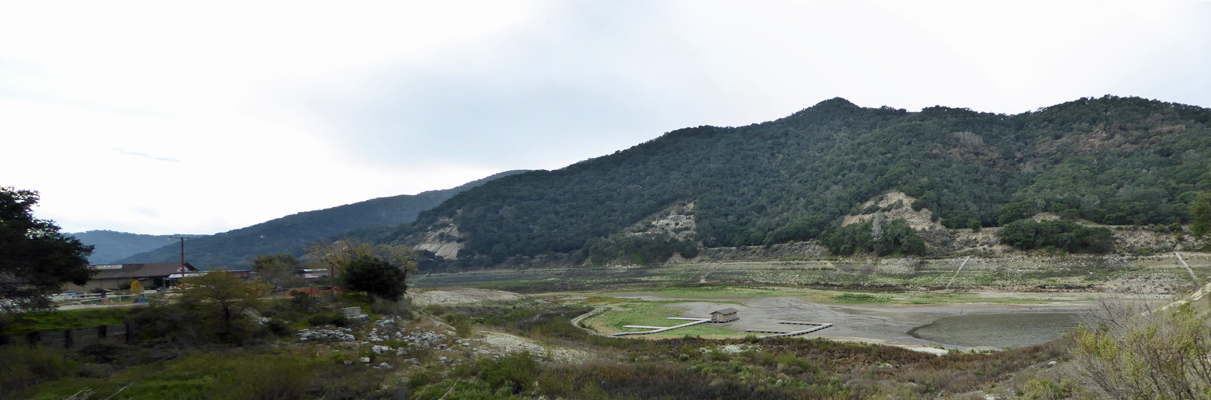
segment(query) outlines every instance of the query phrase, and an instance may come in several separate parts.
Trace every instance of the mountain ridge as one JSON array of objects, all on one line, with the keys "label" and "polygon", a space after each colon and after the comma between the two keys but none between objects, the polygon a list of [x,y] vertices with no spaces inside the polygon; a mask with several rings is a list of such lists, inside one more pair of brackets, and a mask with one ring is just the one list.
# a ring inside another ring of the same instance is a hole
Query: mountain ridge
[{"label": "mountain ridge", "polygon": [[[246,227],[186,241],[186,260],[200,268],[224,267],[237,268],[246,268],[250,266],[252,257],[259,254],[290,253],[301,256],[303,246],[318,240],[324,240],[347,231],[379,225],[393,225],[410,222],[421,212],[437,205],[456,194],[499,178],[521,173],[526,170],[514,170],[499,173],[449,189],[422,192],[414,195],[401,195],[377,198],[325,209],[300,212]],[[179,260],[179,247],[169,245],[119,259],[115,263],[149,263]]]},{"label": "mountain ridge", "polygon": [[936,105],[914,112],[889,107],[864,108],[837,97],[776,120],[730,128],[703,126],[675,130],[628,149],[552,171],[536,171],[502,179],[458,195],[419,216],[417,221],[379,237],[379,241],[417,244],[428,233],[453,225],[459,233],[459,259],[478,259],[471,264],[487,266],[512,258],[548,257],[576,263],[588,256],[589,249],[623,233],[628,227],[679,202],[693,201],[697,244],[709,247],[769,244],[813,239],[848,215],[861,214],[861,204],[880,193],[896,189],[916,199],[911,207],[931,209],[934,220],[949,228],[968,227],[972,222],[996,227],[1043,211],[1108,224],[1168,224],[1188,221],[1187,206],[1197,192],[1211,190],[1207,161],[1211,156],[1211,109],[1132,97],[1103,96],[1076,100],[1010,116]]}]

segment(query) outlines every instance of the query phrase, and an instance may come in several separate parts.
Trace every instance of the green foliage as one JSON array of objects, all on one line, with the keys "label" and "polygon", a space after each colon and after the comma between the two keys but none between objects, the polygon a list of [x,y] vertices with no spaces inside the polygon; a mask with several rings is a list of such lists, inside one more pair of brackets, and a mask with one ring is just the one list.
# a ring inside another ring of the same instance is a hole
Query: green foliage
[{"label": "green foliage", "polygon": [[1052,247],[1074,253],[1104,253],[1111,252],[1115,249],[1113,233],[1109,229],[1097,227],[1086,227],[1070,221],[1056,220],[1037,222],[1033,220],[1019,220],[1005,226],[1000,233],[1001,242],[1022,250]]},{"label": "green foliage", "polygon": [[0,315],[0,334],[22,334],[37,331],[77,329],[107,325],[115,325],[124,323],[130,309],[122,308],[41,312]]},{"label": "green foliage", "polygon": [[970,229],[974,232],[980,232],[982,229],[982,225],[980,221],[978,220],[971,220],[968,224],[968,228]]},{"label": "green foliage", "polygon": [[485,266],[510,258],[575,253],[619,233],[645,218],[685,202],[694,202],[695,240],[707,247],[773,244],[819,238],[827,228],[848,213],[862,212],[854,206],[888,190],[898,189],[916,198],[911,208],[927,208],[948,228],[967,228],[973,219],[985,226],[1000,226],[1044,211],[1106,224],[1142,224],[1188,222],[1192,192],[1211,190],[1211,140],[1206,109],[1143,99],[1108,96],[1096,99],[1083,99],[1016,115],[980,113],[965,109],[933,107],[914,113],[888,108],[860,108],[842,99],[829,100],[779,120],[733,128],[700,127],[677,130],[627,150],[553,171],[536,171],[503,178],[458,195],[420,216],[414,224],[397,228],[386,241],[418,241],[425,231],[453,222],[458,228],[468,266]]},{"label": "green foliage", "polygon": [[590,239],[586,244],[590,262],[597,265],[616,260],[643,265],[651,265],[663,263],[676,253],[680,253],[684,258],[691,259],[696,257],[698,253],[698,245],[690,240],[679,240],[666,234],[642,234],[640,235],[612,235],[606,238]]},{"label": "green foliage", "polygon": [[1211,193],[1204,193],[1199,195],[1197,199],[1191,207],[1191,216],[1193,220],[1193,224],[1191,230],[1195,237],[1202,240],[1211,228]]},{"label": "green foliage", "polygon": [[404,268],[375,257],[363,256],[353,260],[346,265],[340,278],[348,290],[354,291],[365,292],[371,296],[394,301],[398,301],[405,294],[408,271]]},{"label": "green foliage", "polygon": [[1204,399],[1211,395],[1211,360],[1205,356],[1211,352],[1211,329],[1206,324],[1205,317],[1189,303],[1173,309],[1152,311],[1135,307],[1115,308],[1101,326],[1083,326],[1076,332],[1075,367],[1078,376],[1101,398],[1141,399],[1146,398],[1185,399]]},{"label": "green foliage", "polygon": [[65,377],[74,371],[78,363],[68,360],[61,349],[21,346],[0,346],[0,364],[0,398],[13,398],[14,393],[42,382],[51,381]]},{"label": "green foliage", "polygon": [[219,329],[215,333],[220,342],[235,344],[241,343],[248,338],[253,328],[249,326],[243,315],[245,310],[254,309],[259,305],[259,298],[268,293],[268,287],[260,281],[247,282],[226,271],[213,271],[201,276],[182,279],[182,292],[181,301],[198,311],[197,316],[213,322]]},{"label": "green foliage", "polygon": [[850,255],[861,252],[873,252],[881,256],[893,254],[902,254],[923,255],[926,250],[923,240],[916,235],[916,231],[912,229],[904,219],[897,219],[880,225],[878,239],[874,239],[874,221],[853,224],[842,227],[831,227],[821,236],[820,241],[835,255]]},{"label": "green foliage", "polygon": [[268,254],[258,255],[253,258],[252,269],[257,275],[257,277],[277,287],[296,287],[305,283],[296,275],[296,271],[301,268],[301,264],[296,257],[290,254],[282,253],[276,254]]},{"label": "green foliage", "polygon": [[529,352],[512,353],[502,357],[497,360],[486,362],[482,369],[484,380],[490,384],[494,390],[506,389],[511,394],[520,394],[529,390],[533,389],[533,385],[539,374],[540,370],[538,361]]},{"label": "green foliage", "polygon": [[88,267],[88,259],[93,247],[83,245],[79,240],[60,232],[60,228],[51,221],[34,218],[32,209],[40,199],[37,192],[0,186],[0,313],[10,311],[43,310],[53,307],[48,296],[59,291],[63,284],[69,282],[79,285],[85,284],[93,272]]}]

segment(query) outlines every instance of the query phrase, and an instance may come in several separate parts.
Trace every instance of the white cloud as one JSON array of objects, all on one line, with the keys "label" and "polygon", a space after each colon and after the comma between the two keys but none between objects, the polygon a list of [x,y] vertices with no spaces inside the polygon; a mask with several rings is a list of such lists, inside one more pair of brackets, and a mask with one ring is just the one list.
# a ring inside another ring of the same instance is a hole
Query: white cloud
[{"label": "white cloud", "polygon": [[779,118],[828,98],[841,96],[861,105],[918,109],[936,104],[1012,114],[1085,96],[1134,95],[1211,106],[1211,52],[1211,7],[1204,3],[1005,2],[883,3],[685,1],[681,2],[327,2],[11,2],[0,6],[0,132],[8,149],[0,162],[0,184],[42,191],[40,216],[57,219],[67,230],[112,229],[144,233],[207,233],[237,228],[288,214],[384,196],[445,188],[507,169],[557,167],[631,146],[673,129],[707,124],[733,126]]}]

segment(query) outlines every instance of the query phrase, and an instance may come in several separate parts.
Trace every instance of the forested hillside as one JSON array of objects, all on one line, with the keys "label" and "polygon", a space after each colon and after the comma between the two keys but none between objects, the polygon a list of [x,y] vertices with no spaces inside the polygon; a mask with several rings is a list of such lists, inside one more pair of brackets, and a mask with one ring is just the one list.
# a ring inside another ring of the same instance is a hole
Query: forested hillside
[{"label": "forested hillside", "polygon": [[[251,257],[261,254],[289,253],[301,256],[304,245],[319,240],[328,239],[337,234],[351,230],[379,225],[396,225],[413,221],[421,212],[436,206],[456,194],[481,185],[491,180],[520,173],[526,171],[507,171],[450,189],[423,192],[415,195],[403,195],[381,198],[320,210],[299,213],[243,228],[186,241],[186,253],[187,261],[198,267],[207,268],[218,266],[245,268],[251,265]],[[175,244],[118,260],[119,263],[146,263],[179,261],[179,248]]]},{"label": "forested hillside", "polygon": [[[96,230],[76,233],[67,234],[78,239],[84,244],[94,246],[94,250],[88,261],[92,264],[107,264],[129,256],[153,250],[169,244],[171,239],[172,235],[150,235],[101,230]],[[184,235],[188,237],[199,237],[204,235]]]},{"label": "forested hillside", "polygon": [[[915,113],[893,108],[861,108],[841,98],[825,101],[780,120],[740,127],[700,127],[677,130],[627,150],[589,160],[555,171],[536,171],[504,178],[458,195],[378,240],[415,244],[433,237],[429,232],[454,226],[461,246],[460,258],[479,257],[497,262],[507,257],[564,254],[582,259],[590,246],[672,206],[693,202],[694,238],[707,247],[779,243],[816,238],[845,215],[861,213],[860,203],[887,190],[898,189],[917,199],[912,208],[928,208],[947,228],[969,227],[973,220],[984,226],[1000,226],[1044,211],[1105,224],[1141,224],[1185,222],[1189,219],[1187,207],[1198,191],[1210,190],[1211,109],[1142,99],[1107,96],[1095,99],[1082,99],[1015,115],[982,113],[963,108],[931,107]],[[668,236],[654,235],[653,240],[669,241]]]}]

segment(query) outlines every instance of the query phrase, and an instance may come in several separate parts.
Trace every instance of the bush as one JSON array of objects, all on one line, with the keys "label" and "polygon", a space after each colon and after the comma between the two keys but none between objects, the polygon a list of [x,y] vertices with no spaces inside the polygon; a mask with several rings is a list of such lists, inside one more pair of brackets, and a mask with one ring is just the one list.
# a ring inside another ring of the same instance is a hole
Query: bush
[{"label": "bush", "polygon": [[1211,393],[1211,360],[1207,356],[1211,351],[1211,330],[1191,304],[1185,304],[1174,309],[1151,312],[1148,308],[1103,302],[1102,321],[1098,326],[1082,326],[1077,330],[1074,366],[1078,376],[1101,398],[1139,399],[1152,398],[1190,399],[1205,398]]},{"label": "bush", "polygon": [[67,360],[62,349],[20,346],[0,346],[0,377],[0,398],[11,398],[15,392],[40,383],[59,379],[67,376],[75,370],[79,363]]},{"label": "bush", "polygon": [[406,288],[407,273],[406,269],[392,264],[386,261],[373,257],[364,256],[354,260],[347,265],[341,278],[349,290],[364,292],[373,297],[394,301],[398,301],[404,295]]},{"label": "bush", "polygon": [[526,352],[512,353],[499,359],[486,363],[482,368],[484,378],[491,386],[494,391],[504,388],[513,394],[520,394],[528,390],[533,389],[532,385],[538,378],[540,371],[540,365],[530,353]]},{"label": "bush", "polygon": [[333,313],[322,313],[320,314],[315,314],[308,317],[308,324],[313,327],[318,327],[328,325],[340,327],[348,327],[348,321],[341,315]]},{"label": "bush", "polygon": [[1055,220],[1039,222],[1032,220],[1020,220],[1006,225],[1000,234],[1001,242],[1022,250],[1051,247],[1074,253],[1106,253],[1114,250],[1114,239],[1113,234],[1109,229],[1097,227],[1086,227],[1070,221]]},{"label": "bush", "polygon": [[862,252],[872,251],[879,255],[902,254],[923,255],[926,250],[924,241],[917,236],[916,231],[909,226],[906,220],[901,218],[880,225],[880,232],[878,240],[874,236],[874,222],[870,221],[848,225],[843,227],[831,227],[821,235],[821,241],[830,251],[834,255],[849,255]]}]

